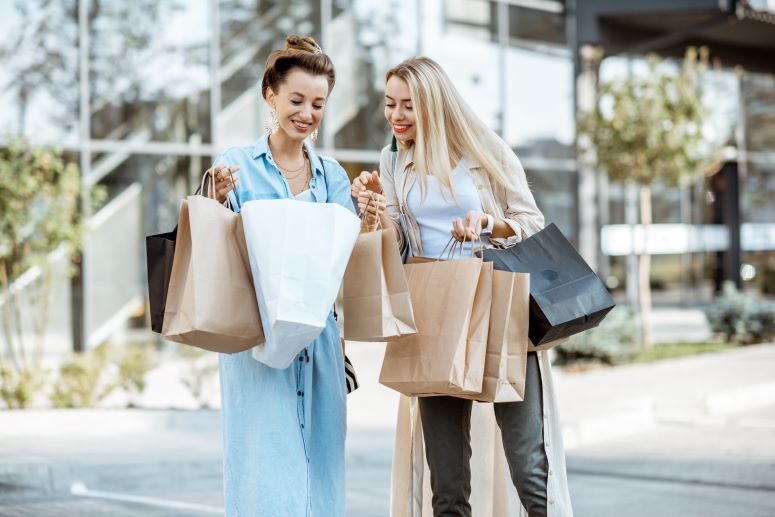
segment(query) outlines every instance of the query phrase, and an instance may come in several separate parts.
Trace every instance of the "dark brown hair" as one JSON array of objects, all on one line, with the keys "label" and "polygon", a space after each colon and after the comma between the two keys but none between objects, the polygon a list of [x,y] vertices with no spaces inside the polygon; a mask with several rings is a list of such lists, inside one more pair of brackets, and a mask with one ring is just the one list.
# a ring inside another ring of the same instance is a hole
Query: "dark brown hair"
[{"label": "dark brown hair", "polygon": [[329,95],[335,84],[335,73],[333,63],[328,55],[324,54],[313,38],[299,35],[289,35],[286,39],[285,50],[274,50],[268,57],[262,81],[261,95],[266,98],[267,89],[277,92],[279,87],[284,81],[288,73],[294,69],[299,69],[312,75],[325,75],[328,81],[329,89]]}]

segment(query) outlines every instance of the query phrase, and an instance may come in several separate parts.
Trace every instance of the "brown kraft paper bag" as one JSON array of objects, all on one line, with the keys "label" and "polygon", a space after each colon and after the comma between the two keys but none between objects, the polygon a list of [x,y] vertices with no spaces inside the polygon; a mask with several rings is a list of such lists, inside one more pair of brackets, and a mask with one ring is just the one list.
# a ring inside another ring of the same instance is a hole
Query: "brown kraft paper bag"
[{"label": "brown kraft paper bag", "polygon": [[529,274],[495,270],[493,278],[493,289],[487,352],[485,360],[482,393],[473,395],[460,395],[461,398],[468,398],[483,402],[514,402],[524,400],[526,365],[529,340],[528,336],[529,320]]},{"label": "brown kraft paper bag", "polygon": [[181,202],[177,239],[166,304],[162,334],[165,339],[217,352],[234,353],[249,349],[265,342],[249,265],[241,217],[213,199],[202,196],[190,196]]},{"label": "brown kraft paper bag", "polygon": [[380,377],[381,383],[406,395],[450,395],[481,392],[488,332],[492,291],[492,267],[477,258],[442,261],[413,262],[405,266],[417,327],[417,334],[401,337],[388,343]]},{"label": "brown kraft paper bag", "polygon": [[410,294],[395,234],[395,229],[391,229],[372,231],[360,234],[347,266],[343,282],[344,335],[347,340],[360,341],[386,341],[405,335],[417,333]]}]

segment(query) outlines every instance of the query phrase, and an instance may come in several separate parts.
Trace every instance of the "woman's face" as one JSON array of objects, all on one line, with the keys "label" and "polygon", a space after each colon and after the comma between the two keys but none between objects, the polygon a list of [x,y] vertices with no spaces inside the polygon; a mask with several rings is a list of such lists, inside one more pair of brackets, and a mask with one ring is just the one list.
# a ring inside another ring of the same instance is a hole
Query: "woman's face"
[{"label": "woman's face", "polygon": [[323,117],[325,104],[329,91],[327,77],[323,75],[312,75],[299,69],[294,69],[288,73],[276,92],[269,88],[266,99],[270,107],[274,108],[279,122],[279,130],[284,132],[290,138],[294,140],[303,140],[311,134],[319,125]]},{"label": "woman's face", "polygon": [[391,126],[394,137],[403,143],[407,143],[415,140],[416,132],[416,122],[409,88],[406,82],[393,74],[386,83],[385,94],[386,103],[385,108],[385,117]]}]

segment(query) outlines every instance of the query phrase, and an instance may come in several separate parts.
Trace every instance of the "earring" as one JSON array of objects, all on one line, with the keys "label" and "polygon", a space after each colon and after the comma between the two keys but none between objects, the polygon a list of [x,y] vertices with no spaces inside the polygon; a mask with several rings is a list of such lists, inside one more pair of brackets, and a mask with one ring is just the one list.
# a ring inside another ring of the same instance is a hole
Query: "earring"
[{"label": "earring", "polygon": [[274,134],[279,128],[279,120],[277,117],[275,109],[273,107],[265,119],[264,126],[266,131],[270,134]]},{"label": "earring", "polygon": [[310,135],[309,137],[312,143],[315,143],[318,137],[318,128],[316,128]]}]

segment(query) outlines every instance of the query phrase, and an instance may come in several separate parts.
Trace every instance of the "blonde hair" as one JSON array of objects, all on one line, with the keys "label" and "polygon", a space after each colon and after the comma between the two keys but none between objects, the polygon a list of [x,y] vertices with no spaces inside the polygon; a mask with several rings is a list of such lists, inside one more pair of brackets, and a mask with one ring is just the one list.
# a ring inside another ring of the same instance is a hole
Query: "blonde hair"
[{"label": "blonde hair", "polygon": [[415,57],[404,61],[391,69],[386,74],[386,82],[393,76],[400,78],[408,85],[416,119],[417,129],[414,145],[414,156],[415,170],[420,178],[423,192],[427,183],[427,175],[431,173],[455,195],[450,174],[458,162],[464,157],[472,160],[485,171],[489,178],[510,191],[516,188],[502,169],[506,160],[513,161],[522,169],[517,157],[501,138],[481,121],[460,95],[448,76],[438,63],[428,57]]}]

